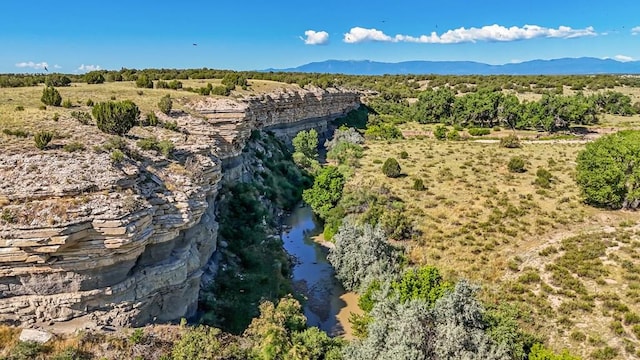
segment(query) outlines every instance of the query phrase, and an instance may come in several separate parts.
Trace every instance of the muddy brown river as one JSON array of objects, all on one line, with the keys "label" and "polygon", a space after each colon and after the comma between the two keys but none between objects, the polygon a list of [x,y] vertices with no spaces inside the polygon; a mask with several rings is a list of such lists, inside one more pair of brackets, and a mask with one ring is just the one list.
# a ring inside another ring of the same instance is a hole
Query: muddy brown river
[{"label": "muddy brown river", "polygon": [[326,332],[331,336],[342,336],[346,338],[352,338],[351,329],[348,319],[351,312],[362,313],[357,305],[357,294],[346,292],[337,279],[333,268],[326,258],[328,247],[321,245],[323,226],[315,221],[312,211],[308,206],[296,208],[284,221],[285,228],[282,233],[282,238],[285,250],[295,258],[293,270],[293,281],[296,292],[305,296],[304,311],[309,326],[315,326]]}]

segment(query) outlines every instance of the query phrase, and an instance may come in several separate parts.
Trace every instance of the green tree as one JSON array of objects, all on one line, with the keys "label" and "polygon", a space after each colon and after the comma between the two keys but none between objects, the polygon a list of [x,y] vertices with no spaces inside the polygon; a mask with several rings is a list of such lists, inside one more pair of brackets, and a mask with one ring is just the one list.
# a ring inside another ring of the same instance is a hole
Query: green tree
[{"label": "green tree", "polygon": [[395,158],[388,158],[384,163],[382,167],[382,171],[387,177],[392,178],[396,178],[400,176],[401,174],[401,168],[398,162]]},{"label": "green tree", "polygon": [[136,86],[139,88],[153,88],[153,81],[145,74],[140,74],[136,80]]},{"label": "green tree", "polygon": [[559,354],[554,353],[552,350],[545,348],[541,343],[535,343],[531,349],[531,351],[528,356],[528,360],[580,360],[580,357],[574,356],[572,355],[566,350]]},{"label": "green tree", "polygon": [[455,100],[455,93],[448,88],[443,87],[436,90],[430,89],[423,92],[418,96],[418,101],[414,107],[413,119],[421,123],[442,123],[446,121],[451,117],[452,111],[452,106]]},{"label": "green tree", "polygon": [[220,334],[220,330],[210,327],[202,326],[188,329],[173,346],[171,357],[175,360],[190,360],[192,359],[209,360],[219,359],[222,352],[223,348],[218,338]]},{"label": "green tree", "polygon": [[53,74],[46,77],[45,84],[46,86],[57,87],[62,87],[69,86],[71,83],[71,79],[68,77],[64,75],[58,74]]},{"label": "green tree", "polygon": [[344,175],[338,171],[338,167],[328,166],[320,170],[316,176],[312,187],[303,191],[303,200],[310,205],[315,213],[322,218],[326,219],[330,211],[340,200],[345,182]]},{"label": "green tree", "polygon": [[318,135],[316,129],[312,129],[307,131],[301,131],[295,136],[293,140],[293,144],[295,151],[301,153],[306,157],[310,159],[317,159],[318,155]]},{"label": "green tree", "polygon": [[256,355],[261,359],[283,359],[292,346],[291,335],[295,332],[299,332],[304,330],[306,326],[306,318],[302,313],[302,307],[298,301],[290,297],[281,298],[276,307],[272,302],[266,301],[259,305],[260,316],[253,319],[251,323],[245,332],[245,336],[249,338],[253,342]]},{"label": "green tree", "polygon": [[62,102],[62,98],[58,90],[51,86],[46,86],[48,87],[44,88],[42,93],[41,100],[45,105],[56,106],[60,106]]},{"label": "green tree", "polygon": [[637,208],[640,203],[640,167],[638,163],[640,159],[640,131],[628,130],[602,137],[586,145],[586,149],[579,153],[577,159],[577,182],[587,203],[594,206],[617,209],[622,208]]},{"label": "green tree", "polygon": [[429,306],[433,306],[437,300],[449,292],[453,290],[453,284],[445,281],[437,268],[432,266],[424,266],[417,269],[411,269],[405,272],[401,279],[392,283],[392,288],[399,297],[400,302],[405,302],[419,299],[425,301]]},{"label": "green tree", "polygon": [[132,128],[136,125],[140,112],[136,104],[129,100],[127,100],[120,102],[102,102],[95,105],[92,110],[92,115],[96,120],[96,124],[99,129],[104,132],[110,134],[124,135]]},{"label": "green tree", "polygon": [[89,72],[84,75],[84,79],[87,83],[88,84],[100,84],[104,83],[105,79],[101,72],[97,71],[92,71],[90,72]]},{"label": "green tree", "polygon": [[163,96],[159,102],[158,104],[159,110],[163,113],[168,115],[171,112],[173,103],[171,98],[169,94],[168,94],[164,96]]}]

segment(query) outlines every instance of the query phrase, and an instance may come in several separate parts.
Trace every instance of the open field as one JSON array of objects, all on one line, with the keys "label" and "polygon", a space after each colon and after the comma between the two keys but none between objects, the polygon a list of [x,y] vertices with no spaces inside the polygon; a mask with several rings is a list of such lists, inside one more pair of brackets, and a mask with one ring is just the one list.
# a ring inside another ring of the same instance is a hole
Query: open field
[{"label": "open field", "polygon": [[[640,221],[640,214],[628,211],[606,211],[590,207],[582,203],[579,191],[573,179],[577,153],[585,147],[579,143],[529,142],[519,149],[500,148],[498,144],[467,141],[453,142],[420,137],[391,142],[370,140],[359,167],[347,186],[362,188],[388,187],[392,193],[405,201],[407,211],[423,234],[416,240],[406,244],[411,262],[436,265],[452,277],[467,277],[483,285],[485,299],[497,305],[510,305],[522,310],[524,324],[534,333],[547,336],[556,349],[567,347],[587,358],[608,346],[617,351],[619,359],[638,355],[636,348],[640,349],[640,318],[640,279],[638,275],[640,239],[635,235],[635,227]],[[387,179],[381,172],[382,161],[392,156],[397,158],[406,177]],[[527,172],[510,173],[506,165],[514,155],[525,159]],[[553,176],[549,189],[536,184],[536,171],[541,168],[548,170]],[[419,192],[412,189],[413,179],[421,178],[428,189]],[[402,160],[399,155],[404,150],[410,155]]]},{"label": "open field", "polygon": [[[202,95],[190,91],[165,89],[137,89],[135,82],[125,81],[121,82],[108,82],[101,84],[71,83],[71,86],[55,88],[60,92],[63,102],[68,99],[73,103],[71,108],[49,106],[45,108],[40,99],[44,86],[8,88],[0,88],[0,130],[21,131],[25,132],[25,137],[15,136],[0,133],[0,149],[19,151],[25,148],[33,148],[33,134],[41,130],[47,130],[55,133],[53,146],[60,146],[73,142],[79,142],[89,147],[93,145],[91,140],[97,141],[105,137],[95,126],[83,126],[71,116],[73,112],[82,112],[91,113],[92,107],[87,105],[88,99],[95,103],[112,100],[118,101],[131,100],[139,107],[142,119],[150,112],[155,112],[161,120],[172,121],[158,111],[158,101],[168,93],[173,98],[173,109],[184,110],[183,104]],[[239,97],[265,93],[279,89],[290,89],[298,86],[271,81],[249,80],[249,86],[246,91],[238,88],[232,92],[231,97]],[[220,85],[220,79],[203,79],[201,80],[182,80],[184,87],[206,87],[209,82],[214,86]],[[159,138],[177,135],[170,131],[162,129],[154,129]],[[149,134],[144,133],[136,134],[143,129],[135,128],[131,134],[144,136]]]}]

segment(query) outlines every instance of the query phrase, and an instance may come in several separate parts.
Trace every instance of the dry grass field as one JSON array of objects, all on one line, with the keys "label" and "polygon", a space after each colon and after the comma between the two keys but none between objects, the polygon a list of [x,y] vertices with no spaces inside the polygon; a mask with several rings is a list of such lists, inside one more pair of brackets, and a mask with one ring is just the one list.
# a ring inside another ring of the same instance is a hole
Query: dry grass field
[{"label": "dry grass field", "polygon": [[[99,83],[97,84],[73,83],[67,87],[57,87],[63,100],[70,100],[72,107],[46,106],[40,100],[44,86],[9,88],[0,88],[0,150],[18,152],[24,149],[35,149],[33,143],[33,134],[44,129],[54,133],[53,146],[62,146],[72,143],[80,143],[89,148],[99,141],[104,140],[105,136],[94,126],[82,126],[71,114],[75,112],[91,113],[92,107],[86,104],[90,100],[94,103],[112,100],[118,101],[131,100],[139,107],[143,119],[147,113],[154,112],[163,120],[172,121],[158,111],[158,103],[163,96],[169,94],[173,100],[173,109],[184,110],[183,104],[202,95],[190,91],[165,89],[138,89],[133,81]],[[271,81],[249,80],[249,86],[245,91],[238,86],[230,96],[236,98],[269,92],[279,89],[297,88],[297,86]],[[214,86],[220,85],[220,79],[204,79],[200,80],[182,80],[184,87],[201,88],[210,83]],[[164,129],[154,129],[155,135],[162,139],[176,135],[175,133]],[[132,135],[149,136],[143,129],[137,127],[132,130]],[[9,135],[2,131],[21,132],[23,136]]]},{"label": "dry grass field", "polygon": [[[640,355],[640,241],[635,230],[640,221],[640,214],[635,212],[601,210],[583,204],[574,177],[576,155],[586,145],[572,141],[528,142],[518,149],[500,148],[499,144],[468,141],[438,141],[432,138],[414,137],[394,142],[369,141],[360,167],[347,186],[362,188],[376,188],[384,185],[405,202],[407,210],[422,233],[418,240],[406,244],[411,262],[436,265],[452,277],[467,277],[482,285],[484,299],[499,306],[513,306],[521,311],[523,323],[534,333],[545,336],[556,349],[568,348],[586,358],[609,358],[607,354],[617,353],[616,358],[631,358]],[[397,158],[406,176],[394,179],[385,178],[381,170],[382,162],[389,157]],[[507,166],[510,159],[517,156],[525,159],[526,173],[511,173]],[[553,174],[550,186],[546,188],[536,184],[536,173],[541,167]],[[413,180],[421,178],[428,189],[422,191],[412,190]],[[399,155],[404,150],[410,155],[402,160]]]}]

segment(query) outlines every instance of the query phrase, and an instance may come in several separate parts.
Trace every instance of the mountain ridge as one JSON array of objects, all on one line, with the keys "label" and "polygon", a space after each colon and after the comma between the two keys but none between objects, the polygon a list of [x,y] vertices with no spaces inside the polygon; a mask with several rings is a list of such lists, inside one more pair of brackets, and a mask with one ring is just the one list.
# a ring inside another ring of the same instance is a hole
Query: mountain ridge
[{"label": "mountain ridge", "polygon": [[640,61],[623,62],[612,59],[602,59],[590,57],[581,57],[579,58],[562,58],[545,60],[539,59],[516,63],[511,63],[495,65],[472,61],[435,61],[417,60],[392,63],[367,60],[329,60],[304,64],[294,68],[276,69],[266,69],[265,71],[319,73],[329,73],[353,75],[414,74],[463,75],[578,75],[601,74],[640,74]]}]

